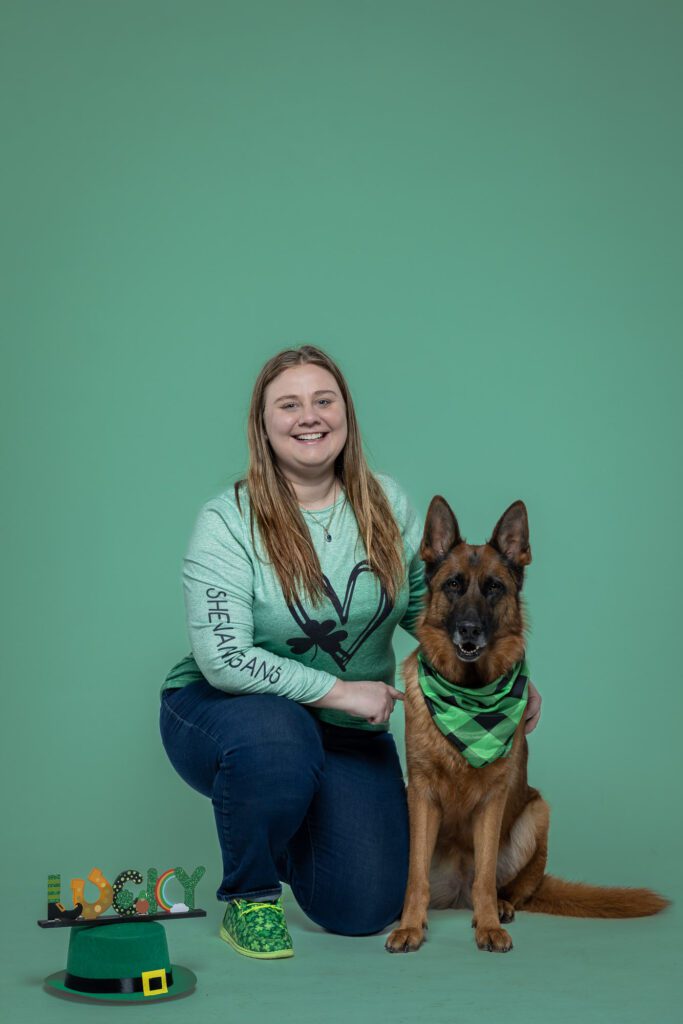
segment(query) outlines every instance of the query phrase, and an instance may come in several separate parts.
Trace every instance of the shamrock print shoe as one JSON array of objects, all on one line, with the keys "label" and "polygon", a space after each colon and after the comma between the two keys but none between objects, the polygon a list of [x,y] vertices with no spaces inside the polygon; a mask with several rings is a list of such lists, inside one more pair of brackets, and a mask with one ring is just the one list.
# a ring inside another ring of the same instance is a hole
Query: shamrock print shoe
[{"label": "shamrock print shoe", "polygon": [[280,898],[273,901],[253,901],[237,898],[228,902],[220,932],[220,937],[240,953],[254,958],[269,959],[290,957],[294,955],[291,937],[287,927]]}]

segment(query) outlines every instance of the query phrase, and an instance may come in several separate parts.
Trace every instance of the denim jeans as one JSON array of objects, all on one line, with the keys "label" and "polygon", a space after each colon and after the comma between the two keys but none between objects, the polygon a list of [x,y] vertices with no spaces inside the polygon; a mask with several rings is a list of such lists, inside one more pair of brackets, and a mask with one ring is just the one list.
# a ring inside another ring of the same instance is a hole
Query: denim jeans
[{"label": "denim jeans", "polygon": [[170,761],[182,779],[212,801],[223,861],[223,879],[216,896],[224,902],[233,898],[274,899],[281,895],[281,881],[289,884],[300,907],[310,919],[327,930],[341,934],[362,935],[381,931],[400,916],[407,878],[409,834],[406,796],[400,763],[391,734],[335,726],[320,722],[307,707],[285,697],[271,694],[229,695],[203,680],[163,693],[160,714],[161,737]]}]

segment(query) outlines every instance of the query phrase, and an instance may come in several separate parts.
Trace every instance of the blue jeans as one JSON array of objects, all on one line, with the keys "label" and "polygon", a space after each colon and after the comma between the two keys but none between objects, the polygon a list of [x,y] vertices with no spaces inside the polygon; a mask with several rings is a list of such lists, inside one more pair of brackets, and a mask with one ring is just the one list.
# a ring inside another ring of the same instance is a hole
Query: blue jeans
[{"label": "blue jeans", "polygon": [[223,861],[223,878],[217,898],[276,899],[282,892],[280,881],[288,882],[300,906],[309,918],[327,930],[352,936],[379,932],[400,916],[407,878],[409,835],[405,787],[394,741],[390,733],[339,727],[320,722],[307,707],[285,697],[270,694],[228,695],[203,680],[162,694],[160,717],[161,737],[170,761],[181,777],[192,787],[212,800]]}]

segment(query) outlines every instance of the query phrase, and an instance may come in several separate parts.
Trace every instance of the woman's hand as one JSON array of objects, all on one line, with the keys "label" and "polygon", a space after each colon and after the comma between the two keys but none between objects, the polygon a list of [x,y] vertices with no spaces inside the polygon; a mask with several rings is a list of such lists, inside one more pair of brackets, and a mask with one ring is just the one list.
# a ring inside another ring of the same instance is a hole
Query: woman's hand
[{"label": "woman's hand", "polygon": [[537,725],[540,718],[542,699],[539,693],[529,678],[528,685],[528,701],[526,710],[525,727],[525,735],[534,730]]},{"label": "woman's hand", "polygon": [[388,721],[397,700],[404,700],[404,694],[393,687],[380,681],[345,681],[338,679],[327,695],[307,705],[314,707],[324,707],[343,711],[348,714],[363,718],[373,725]]}]

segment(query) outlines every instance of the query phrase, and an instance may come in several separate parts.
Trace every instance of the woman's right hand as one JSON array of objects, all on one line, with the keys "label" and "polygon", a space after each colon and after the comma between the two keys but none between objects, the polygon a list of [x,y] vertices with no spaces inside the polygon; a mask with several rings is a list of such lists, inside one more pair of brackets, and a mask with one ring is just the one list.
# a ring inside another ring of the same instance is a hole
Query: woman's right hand
[{"label": "woman's right hand", "polygon": [[307,704],[313,707],[323,707],[342,711],[348,714],[363,718],[373,725],[388,721],[397,700],[404,700],[404,693],[381,681],[345,681],[338,678],[334,685],[326,695],[318,700]]}]

